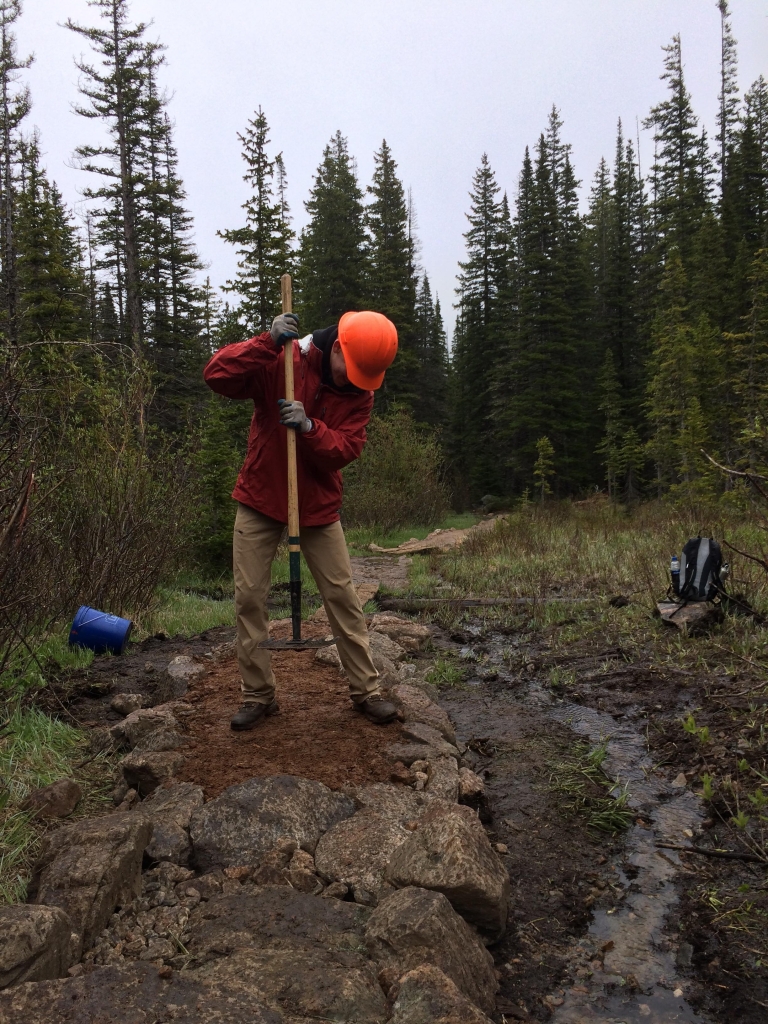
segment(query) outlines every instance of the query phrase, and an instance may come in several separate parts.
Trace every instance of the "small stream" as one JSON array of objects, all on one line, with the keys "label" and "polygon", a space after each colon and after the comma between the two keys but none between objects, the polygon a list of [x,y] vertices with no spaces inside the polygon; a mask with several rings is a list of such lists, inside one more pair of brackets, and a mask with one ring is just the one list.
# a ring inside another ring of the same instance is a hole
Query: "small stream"
[{"label": "small stream", "polygon": [[[515,678],[514,689],[490,698],[479,679],[469,679],[479,690],[450,708],[461,741],[492,731],[497,742],[504,740],[505,726],[517,714],[534,709],[596,745],[607,741],[607,755],[602,767],[608,777],[617,781],[616,796],[627,788],[628,804],[639,820],[627,830],[623,855],[612,859],[615,896],[612,907],[595,910],[589,929],[574,948],[574,960],[583,966],[594,952],[590,975],[570,988],[566,987],[554,1002],[554,1024],[706,1024],[705,1019],[694,1011],[685,1000],[686,981],[678,976],[677,962],[681,955],[673,935],[665,931],[666,919],[678,900],[678,881],[684,869],[675,851],[658,848],[658,842],[685,845],[704,816],[700,800],[689,790],[672,786],[663,771],[655,770],[643,734],[629,720],[619,721],[606,713],[555,696],[534,677],[521,686]],[[510,645],[509,637],[490,634],[482,637],[484,667],[498,673],[499,680],[513,682],[502,655]],[[497,771],[493,788],[503,787],[503,779]],[[462,652],[469,660],[473,658],[474,647]]]}]

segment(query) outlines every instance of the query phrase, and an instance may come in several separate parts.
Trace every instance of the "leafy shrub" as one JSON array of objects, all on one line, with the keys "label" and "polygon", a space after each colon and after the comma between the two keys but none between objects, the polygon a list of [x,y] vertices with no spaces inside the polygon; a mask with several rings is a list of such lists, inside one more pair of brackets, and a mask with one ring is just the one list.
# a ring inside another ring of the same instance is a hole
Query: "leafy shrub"
[{"label": "leafy shrub", "polygon": [[183,548],[190,520],[190,477],[187,456],[145,429],[144,412],[151,398],[151,383],[141,366],[108,366],[92,355],[86,372],[69,350],[51,344],[30,363],[7,358],[0,384],[0,577],[3,599],[0,603],[0,671],[14,652],[27,649],[29,639],[84,603],[115,613],[132,613],[148,606],[159,582],[171,573]]},{"label": "leafy shrub", "polygon": [[373,415],[368,430],[368,441],[361,458],[344,470],[345,493],[342,514],[344,523],[351,526],[378,527],[384,530],[391,530],[404,525],[433,525],[441,520],[450,507],[450,494],[442,476],[443,460],[441,448],[434,434],[418,427],[406,410],[397,410],[386,416]]}]

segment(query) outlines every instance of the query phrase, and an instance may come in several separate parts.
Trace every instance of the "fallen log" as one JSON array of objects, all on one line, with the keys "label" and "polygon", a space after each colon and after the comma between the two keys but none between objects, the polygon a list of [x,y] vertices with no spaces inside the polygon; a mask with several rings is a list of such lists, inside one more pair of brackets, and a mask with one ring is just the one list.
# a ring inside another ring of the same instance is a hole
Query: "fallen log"
[{"label": "fallen log", "polygon": [[695,635],[705,632],[714,625],[722,621],[723,617],[723,611],[721,607],[710,602],[679,603],[667,601],[657,603],[657,611],[665,625],[677,628],[688,635]]},{"label": "fallen log", "polygon": [[656,847],[662,849],[668,849],[681,852],[690,853],[695,853],[704,856],[755,863],[766,864],[766,858],[750,853],[740,853],[707,848],[694,845],[686,845],[657,842]]},{"label": "fallen log", "polygon": [[555,597],[546,598],[532,597],[519,597],[515,598],[472,598],[464,599],[442,598],[383,598],[380,603],[381,610],[412,612],[449,607],[464,609],[483,607],[508,606],[525,606],[550,603],[594,603],[598,598],[577,598]]}]

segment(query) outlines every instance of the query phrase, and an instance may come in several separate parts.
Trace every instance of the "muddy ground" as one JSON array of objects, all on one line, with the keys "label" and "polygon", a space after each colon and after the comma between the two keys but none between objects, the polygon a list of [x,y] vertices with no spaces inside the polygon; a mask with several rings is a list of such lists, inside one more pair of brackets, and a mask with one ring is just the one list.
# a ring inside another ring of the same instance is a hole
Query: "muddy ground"
[{"label": "muddy ground", "polygon": [[[524,624],[501,633],[472,623],[449,639],[465,668],[463,687],[444,692],[443,703],[455,721],[459,737],[475,751],[475,770],[486,774],[495,837],[508,846],[515,925],[495,952],[502,971],[502,1009],[509,1019],[548,1018],[563,1022],[616,1021],[703,1021],[765,1024],[768,1014],[766,865],[756,862],[744,833],[731,823],[732,808],[700,800],[701,777],[747,752],[759,757],[759,725],[746,730],[733,709],[749,680],[714,670],[699,674],[634,656],[593,636],[562,651],[553,643],[558,627],[533,632]],[[606,746],[605,775],[626,784],[627,828],[612,835],[590,827],[588,814],[573,812],[573,799],[558,792],[562,769],[582,740]],[[695,708],[698,723],[711,729],[712,743],[683,731],[682,721]],[[706,854],[724,850],[746,859],[726,859]],[[703,851],[694,855],[672,847],[693,847]]]},{"label": "muddy ground", "polygon": [[[707,674],[700,677],[627,654],[611,642],[574,644],[566,651],[552,652],[557,626],[537,631],[523,618],[503,633],[473,621],[435,634],[433,654],[451,659],[463,668],[463,683],[441,690],[441,701],[453,719],[468,761],[486,780],[488,803],[483,815],[494,842],[502,843],[513,886],[508,933],[494,951],[501,984],[497,1021],[550,1020],[564,1024],[629,1021],[764,1024],[768,1017],[768,980],[765,933],[750,935],[755,922],[768,922],[765,866],[748,860],[727,860],[671,849],[676,846],[744,851],[725,812],[704,804],[695,792],[709,759],[727,756],[739,746],[727,705],[710,699],[726,686],[731,700],[740,680]],[[250,776],[288,772],[319,780],[332,787],[387,778],[389,770],[381,751],[399,727],[376,728],[350,709],[345,683],[332,668],[313,662],[313,654],[279,654],[274,661],[282,713],[246,735],[231,734],[226,723],[239,698],[232,630],[218,629],[188,640],[155,638],[133,646],[124,658],[98,658],[89,670],[64,680],[46,696],[53,711],[65,706],[81,726],[98,727],[119,719],[108,707],[113,692],[141,692],[152,705],[182,694],[169,692],[163,669],[176,654],[192,654],[208,667],[185,696],[196,712],[187,718],[198,756],[189,760],[186,778],[201,784],[209,797]],[[561,782],[579,772],[585,750],[605,745],[604,778],[620,780],[613,796],[624,794],[625,828],[600,830],[587,808],[605,801],[612,784],[585,779],[587,800],[575,800]],[[705,749],[681,729],[681,718],[706,702],[714,743]],[[566,686],[552,670],[557,664],[568,669]]]}]

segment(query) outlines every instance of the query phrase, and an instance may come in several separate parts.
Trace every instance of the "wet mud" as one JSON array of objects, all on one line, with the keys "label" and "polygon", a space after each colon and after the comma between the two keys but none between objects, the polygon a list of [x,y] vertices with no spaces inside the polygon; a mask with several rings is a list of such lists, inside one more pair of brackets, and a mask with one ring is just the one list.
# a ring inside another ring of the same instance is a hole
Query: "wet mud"
[{"label": "wet mud", "polygon": [[[507,669],[510,637],[478,630],[454,637],[454,649],[469,667],[464,688],[443,692],[442,702],[456,723],[459,739],[468,745],[476,770],[485,776],[490,805],[489,821],[495,840],[504,844],[513,887],[510,932],[494,951],[502,985],[499,1009],[506,1020],[544,1019],[566,1024],[706,1022],[685,997],[692,984],[679,965],[687,959],[685,945],[670,925],[689,871],[676,852],[658,844],[684,845],[690,843],[704,816],[701,800],[688,789],[672,783],[669,768],[655,767],[641,717],[630,712],[649,695],[623,686],[613,713],[554,694],[536,669],[520,674]],[[551,787],[548,766],[581,739],[607,748],[602,768],[633,815],[627,831],[600,837],[562,807]]]}]

